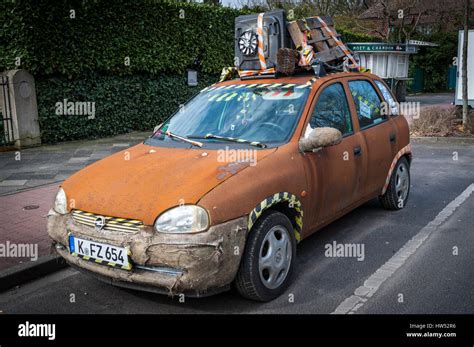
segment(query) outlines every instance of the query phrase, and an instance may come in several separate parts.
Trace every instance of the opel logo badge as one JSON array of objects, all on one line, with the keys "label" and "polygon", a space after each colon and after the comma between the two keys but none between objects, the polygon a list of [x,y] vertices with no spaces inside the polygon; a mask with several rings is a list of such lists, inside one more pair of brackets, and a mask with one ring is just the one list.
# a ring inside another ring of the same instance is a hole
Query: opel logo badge
[{"label": "opel logo badge", "polygon": [[101,216],[100,216],[98,217],[97,217],[94,223],[95,226],[95,230],[98,231],[102,230],[105,226],[106,222],[105,217]]}]

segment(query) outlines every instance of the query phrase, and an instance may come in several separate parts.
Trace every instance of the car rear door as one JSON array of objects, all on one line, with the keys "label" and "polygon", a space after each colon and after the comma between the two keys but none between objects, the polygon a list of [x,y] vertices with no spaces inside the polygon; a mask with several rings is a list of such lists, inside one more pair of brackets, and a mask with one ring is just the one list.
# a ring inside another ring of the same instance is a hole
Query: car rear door
[{"label": "car rear door", "polygon": [[[316,152],[305,152],[303,161],[309,189],[310,206],[306,208],[309,224],[313,228],[325,223],[356,201],[359,197],[366,164],[362,155],[364,146],[363,139],[354,129],[349,103],[347,86],[340,80],[332,80],[321,86],[315,97],[309,112],[306,126],[314,127],[331,127],[339,129],[343,135],[342,142],[337,145],[323,148]],[[306,131],[311,131],[308,127]]]},{"label": "car rear door", "polygon": [[382,104],[383,98],[371,79],[364,77],[353,77],[348,80],[348,85],[351,96],[351,101],[355,109],[359,126],[360,132],[364,138],[367,149],[366,155],[368,159],[367,173],[365,178],[364,189],[366,198],[380,194],[392,161],[396,153],[397,143],[397,136],[396,129]]}]

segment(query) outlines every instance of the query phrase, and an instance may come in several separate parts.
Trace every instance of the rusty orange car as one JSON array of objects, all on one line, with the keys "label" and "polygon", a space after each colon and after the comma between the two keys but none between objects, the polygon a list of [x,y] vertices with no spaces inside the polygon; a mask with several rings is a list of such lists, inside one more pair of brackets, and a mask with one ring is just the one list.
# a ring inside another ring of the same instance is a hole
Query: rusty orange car
[{"label": "rusty orange car", "polygon": [[165,121],[142,143],[94,163],[63,181],[48,217],[48,231],[57,251],[70,265],[115,285],[161,293],[205,296],[234,288],[244,297],[260,301],[270,301],[285,292],[296,269],[297,243],[362,204],[378,197],[383,207],[390,210],[403,209],[409,197],[411,152],[407,120],[398,111],[398,104],[385,83],[371,73],[343,72],[319,77],[307,74],[288,77],[225,81],[205,88]]}]

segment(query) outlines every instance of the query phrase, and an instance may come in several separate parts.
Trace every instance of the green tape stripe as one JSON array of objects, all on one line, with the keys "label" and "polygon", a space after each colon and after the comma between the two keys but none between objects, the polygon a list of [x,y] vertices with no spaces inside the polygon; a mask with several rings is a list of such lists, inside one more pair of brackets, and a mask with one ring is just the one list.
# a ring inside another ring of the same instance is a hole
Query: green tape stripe
[{"label": "green tape stripe", "polygon": [[286,200],[289,204],[290,208],[292,208],[297,212],[297,216],[295,218],[295,222],[296,224],[294,228],[295,238],[299,242],[301,238],[301,232],[303,224],[303,217],[302,204],[295,195],[288,192],[280,192],[273,195],[260,202],[249,214],[248,227],[249,232],[252,227],[265,210],[278,203]]},{"label": "green tape stripe", "polygon": [[281,83],[275,83],[271,85],[270,84],[269,89],[271,89],[284,85]]},{"label": "green tape stripe", "polygon": [[234,98],[234,97],[238,95],[238,94],[239,93],[235,92],[233,93],[228,97],[224,100],[227,101],[229,101]]},{"label": "green tape stripe", "polygon": [[215,95],[211,95],[208,99],[208,101],[212,101],[216,98],[220,96],[220,94],[213,94]]}]

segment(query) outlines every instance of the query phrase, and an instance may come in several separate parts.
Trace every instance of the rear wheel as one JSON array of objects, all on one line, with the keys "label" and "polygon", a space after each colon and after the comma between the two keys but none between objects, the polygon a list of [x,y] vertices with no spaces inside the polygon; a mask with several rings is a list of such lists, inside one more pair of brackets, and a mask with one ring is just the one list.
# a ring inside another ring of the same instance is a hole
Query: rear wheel
[{"label": "rear wheel", "polygon": [[390,179],[388,187],[384,195],[380,196],[380,200],[384,208],[391,210],[397,210],[401,209],[405,206],[408,199],[410,188],[410,178],[409,165],[407,160],[405,157],[401,157],[397,163]]},{"label": "rear wheel", "polygon": [[269,301],[279,296],[288,286],[293,269],[296,253],[296,240],[294,236],[293,227],[289,219],[282,213],[275,211],[266,211],[257,221],[250,232],[241,264],[235,280],[235,285],[240,294],[246,298],[261,301]]}]

